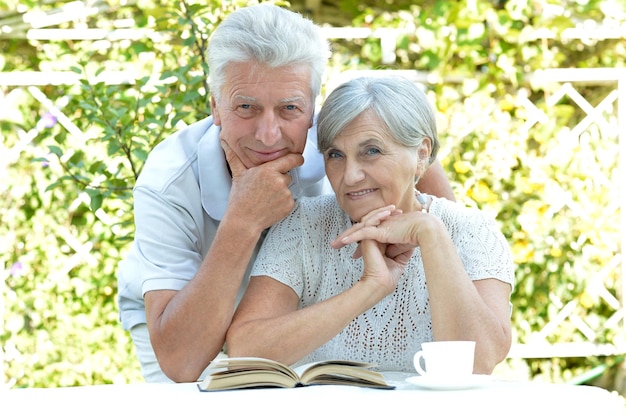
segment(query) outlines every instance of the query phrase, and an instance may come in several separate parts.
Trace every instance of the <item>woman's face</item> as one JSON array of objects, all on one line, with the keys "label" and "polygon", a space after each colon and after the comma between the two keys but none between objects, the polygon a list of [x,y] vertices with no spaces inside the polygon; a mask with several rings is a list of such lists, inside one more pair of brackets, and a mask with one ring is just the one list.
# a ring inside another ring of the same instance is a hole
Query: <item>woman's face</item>
[{"label": "woman's face", "polygon": [[416,210],[418,206],[415,197],[415,176],[421,176],[427,165],[418,161],[418,148],[409,148],[394,141],[385,126],[372,111],[366,111],[352,121],[334,140],[331,146],[324,154],[326,173],[340,205],[349,215],[352,220],[358,221],[366,214],[375,209],[392,204],[406,212]]}]

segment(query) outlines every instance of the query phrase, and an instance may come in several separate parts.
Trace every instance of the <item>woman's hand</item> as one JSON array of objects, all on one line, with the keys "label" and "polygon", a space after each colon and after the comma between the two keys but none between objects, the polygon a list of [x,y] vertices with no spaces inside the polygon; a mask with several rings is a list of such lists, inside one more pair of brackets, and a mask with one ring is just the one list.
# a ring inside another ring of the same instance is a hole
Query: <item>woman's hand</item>
[{"label": "woman's hand", "polygon": [[352,243],[364,240],[371,239],[381,243],[386,243],[397,247],[390,254],[396,254],[406,251],[409,247],[413,248],[419,246],[418,231],[421,224],[429,220],[435,218],[425,213],[419,212],[413,212],[405,214],[391,206],[388,206],[374,211],[364,216],[362,220],[346,230],[337,237],[331,244],[333,248],[338,249]]},{"label": "woman's hand", "polygon": [[403,272],[405,267],[410,259],[414,248],[410,248],[410,250],[396,251],[394,256],[390,256],[389,245],[368,239],[361,242],[360,245],[364,263],[364,271],[360,281],[366,283],[373,283],[381,289],[381,299],[394,291]]},{"label": "woman's hand", "polygon": [[[363,256],[364,262],[364,271],[361,281],[378,285],[382,290],[382,298],[395,290],[400,277],[414,250],[415,245],[386,243],[383,238],[379,236],[380,240],[367,238],[359,241],[359,246],[353,255],[354,259]],[[401,215],[402,211],[391,205],[374,210],[366,215],[358,222],[344,232],[339,238],[339,244],[333,241],[332,246],[338,249],[351,241],[342,244],[341,240],[344,235],[354,238],[356,232],[366,235],[373,235],[379,233],[378,229],[384,230],[384,225],[391,217]]]}]

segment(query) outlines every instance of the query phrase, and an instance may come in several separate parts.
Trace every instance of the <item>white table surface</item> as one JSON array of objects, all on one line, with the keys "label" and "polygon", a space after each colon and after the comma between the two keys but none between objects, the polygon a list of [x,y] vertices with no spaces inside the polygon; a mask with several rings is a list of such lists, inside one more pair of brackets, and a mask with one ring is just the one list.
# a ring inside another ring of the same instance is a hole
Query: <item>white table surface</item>
[{"label": "white table surface", "polygon": [[406,382],[407,374],[386,373],[387,380],[398,388],[391,390],[330,386],[318,386],[290,389],[254,389],[217,392],[200,392],[195,384],[150,384],[104,385],[62,388],[14,389],[0,391],[0,416],[55,417],[107,417],[214,416],[218,415],[235,416],[253,415],[292,416],[405,416],[533,416],[574,416],[601,417],[626,416],[623,397],[597,387],[496,380],[484,387],[461,390],[431,390],[420,388]]}]

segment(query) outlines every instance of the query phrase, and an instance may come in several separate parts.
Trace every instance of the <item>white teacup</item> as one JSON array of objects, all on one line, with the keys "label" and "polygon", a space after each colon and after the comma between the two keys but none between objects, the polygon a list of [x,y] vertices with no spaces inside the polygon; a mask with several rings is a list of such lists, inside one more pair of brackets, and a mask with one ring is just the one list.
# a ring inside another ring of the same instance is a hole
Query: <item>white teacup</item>
[{"label": "white teacup", "polygon": [[[435,342],[426,342],[422,343],[422,350],[417,352],[414,357],[414,366],[418,374],[436,377],[448,377],[457,378],[470,376],[473,372],[475,345],[475,341],[437,341]],[[424,361],[424,366],[421,365]]]}]

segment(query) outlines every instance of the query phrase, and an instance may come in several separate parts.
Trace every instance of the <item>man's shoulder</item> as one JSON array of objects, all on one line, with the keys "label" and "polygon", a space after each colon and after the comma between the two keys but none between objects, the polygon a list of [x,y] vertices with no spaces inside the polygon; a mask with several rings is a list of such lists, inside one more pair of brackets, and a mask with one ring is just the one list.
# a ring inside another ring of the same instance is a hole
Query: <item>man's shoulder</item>
[{"label": "man's shoulder", "polygon": [[136,187],[146,186],[157,189],[165,187],[175,179],[186,173],[192,173],[197,176],[197,171],[198,147],[201,140],[206,136],[213,124],[212,117],[208,117],[184,128],[174,133],[165,139],[153,148],[148,157],[136,184]]}]

